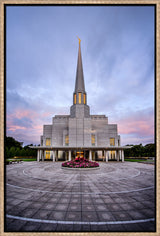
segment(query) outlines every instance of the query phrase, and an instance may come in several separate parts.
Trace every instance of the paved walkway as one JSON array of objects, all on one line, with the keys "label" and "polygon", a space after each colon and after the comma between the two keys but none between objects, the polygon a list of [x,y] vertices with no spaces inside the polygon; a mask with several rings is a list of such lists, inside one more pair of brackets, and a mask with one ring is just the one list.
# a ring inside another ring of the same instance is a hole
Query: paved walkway
[{"label": "paved walkway", "polygon": [[126,162],[110,162],[106,163],[100,162],[100,169],[94,170],[70,170],[61,169],[61,162],[43,162],[25,162],[20,164],[13,164],[6,167],[7,180],[6,191],[6,222],[5,231],[9,232],[42,231],[48,232],[55,231],[77,231],[82,232],[98,231],[108,232],[106,231],[123,232],[127,231],[134,232],[150,232],[155,230],[155,223],[154,219],[155,215],[154,180],[154,166],[140,163]]}]

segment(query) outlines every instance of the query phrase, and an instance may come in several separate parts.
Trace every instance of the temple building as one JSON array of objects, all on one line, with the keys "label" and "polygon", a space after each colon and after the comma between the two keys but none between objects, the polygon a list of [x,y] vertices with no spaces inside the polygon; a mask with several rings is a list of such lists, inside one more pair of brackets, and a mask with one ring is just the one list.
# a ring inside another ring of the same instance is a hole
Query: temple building
[{"label": "temple building", "polygon": [[81,42],[79,38],[79,43],[78,56],[76,76],[75,87],[73,94],[73,104],[70,108],[70,115],[56,115],[52,119],[52,124],[48,124],[43,126],[43,134],[41,137],[40,146],[33,147],[37,149],[37,161],[52,160],[52,161],[65,160],[69,160],[73,159],[77,156],[84,156],[84,157],[94,161],[102,160],[105,161],[111,160],[124,161],[124,152],[125,146],[121,146],[120,136],[117,131],[117,124],[108,124],[108,118],[104,115],[90,115],[90,108],[87,104],[87,94],[85,88],[81,52]]}]

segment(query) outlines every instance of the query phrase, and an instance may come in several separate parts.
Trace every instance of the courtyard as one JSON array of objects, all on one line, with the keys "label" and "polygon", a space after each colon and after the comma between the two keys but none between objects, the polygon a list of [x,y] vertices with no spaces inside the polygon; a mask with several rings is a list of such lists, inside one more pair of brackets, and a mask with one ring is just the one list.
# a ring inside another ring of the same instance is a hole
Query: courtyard
[{"label": "courtyard", "polygon": [[155,203],[154,180],[155,176],[154,171],[154,165],[141,163],[125,162],[99,162],[100,168],[87,170],[61,169],[61,162],[25,162],[6,166],[6,209],[5,232],[63,232],[127,232],[155,232]]}]

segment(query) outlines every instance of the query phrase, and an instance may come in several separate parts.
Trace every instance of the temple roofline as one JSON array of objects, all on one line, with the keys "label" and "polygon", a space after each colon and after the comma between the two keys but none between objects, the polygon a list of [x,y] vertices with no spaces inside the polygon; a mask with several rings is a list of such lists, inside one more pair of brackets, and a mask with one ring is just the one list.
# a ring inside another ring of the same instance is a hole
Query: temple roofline
[{"label": "temple roofline", "polygon": [[76,150],[96,150],[94,151],[102,150],[106,150],[110,151],[115,150],[120,150],[129,149],[133,146],[121,146],[115,147],[117,146],[112,147],[114,146],[110,147],[109,146],[107,147],[101,146],[91,147],[93,146],[84,147],[76,146],[78,147],[72,146],[74,147],[70,146],[56,146],[58,147],[50,146],[28,146],[33,149],[46,150],[73,150],[71,149]]}]

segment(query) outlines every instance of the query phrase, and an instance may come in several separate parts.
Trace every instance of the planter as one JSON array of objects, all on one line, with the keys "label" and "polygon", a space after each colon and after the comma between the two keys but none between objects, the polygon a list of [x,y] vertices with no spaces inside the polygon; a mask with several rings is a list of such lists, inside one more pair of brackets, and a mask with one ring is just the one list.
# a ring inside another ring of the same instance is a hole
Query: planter
[{"label": "planter", "polygon": [[60,168],[68,171],[91,171],[100,169],[100,167],[84,168],[72,168],[62,167]]},{"label": "planter", "polygon": [[62,163],[62,168],[65,169],[63,168],[72,169],[93,169],[93,168],[95,169],[99,167],[99,164],[96,162],[90,161],[82,157],[77,157],[73,160]]}]

